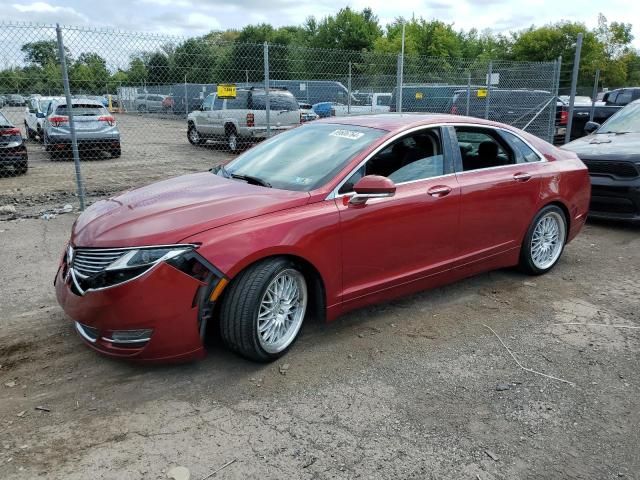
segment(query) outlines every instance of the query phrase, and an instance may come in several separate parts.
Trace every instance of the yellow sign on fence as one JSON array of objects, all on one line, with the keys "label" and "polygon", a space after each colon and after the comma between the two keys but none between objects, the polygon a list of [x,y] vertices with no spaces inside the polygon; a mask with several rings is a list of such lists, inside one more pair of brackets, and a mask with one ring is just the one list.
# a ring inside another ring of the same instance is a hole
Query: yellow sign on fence
[{"label": "yellow sign on fence", "polygon": [[416,92],[415,94],[415,98],[418,99],[423,99],[423,93],[421,92]]},{"label": "yellow sign on fence", "polygon": [[236,87],[235,85],[227,84],[221,84],[217,86],[217,94],[218,98],[236,98]]},{"label": "yellow sign on fence", "polygon": [[487,96],[487,89],[478,89],[477,92],[477,97],[480,98],[486,98]]}]

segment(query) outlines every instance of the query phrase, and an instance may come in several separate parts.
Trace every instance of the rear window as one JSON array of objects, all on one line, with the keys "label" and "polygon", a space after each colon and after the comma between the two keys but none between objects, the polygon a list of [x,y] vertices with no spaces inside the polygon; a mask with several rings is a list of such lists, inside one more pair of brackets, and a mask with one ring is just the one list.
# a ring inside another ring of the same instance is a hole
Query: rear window
[{"label": "rear window", "polygon": [[[299,109],[297,100],[291,94],[280,92],[269,92],[270,105],[270,109],[280,111],[294,111]],[[254,92],[252,96],[252,102],[249,108],[256,110],[266,110],[266,96],[264,92]]]},{"label": "rear window", "polygon": [[0,112],[0,126],[5,127],[11,127],[12,125],[10,121],[4,116],[2,112]]},{"label": "rear window", "polygon": [[[94,116],[107,115],[108,113],[104,106],[91,104],[73,104],[73,116]],[[55,113],[58,115],[68,115],[68,110],[67,105],[59,105],[56,109]]]}]

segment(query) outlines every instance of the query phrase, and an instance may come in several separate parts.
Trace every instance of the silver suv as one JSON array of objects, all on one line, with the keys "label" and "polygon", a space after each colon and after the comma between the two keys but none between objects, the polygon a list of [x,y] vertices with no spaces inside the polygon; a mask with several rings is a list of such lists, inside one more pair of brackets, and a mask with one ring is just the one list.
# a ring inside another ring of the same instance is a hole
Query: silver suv
[{"label": "silver suv", "polygon": [[134,102],[134,106],[136,110],[140,113],[155,112],[164,112],[166,113],[169,109],[166,102],[168,95],[156,94],[142,94],[137,96]]},{"label": "silver suv", "polygon": [[[100,102],[88,99],[72,99],[72,108],[79,150],[98,153],[107,152],[114,158],[120,157],[121,153],[120,135],[115,118]],[[71,142],[71,137],[68,114],[69,110],[65,99],[51,101],[49,105],[43,125],[45,150],[50,153],[53,159],[70,152]]]},{"label": "silver suv", "polygon": [[[188,127],[187,134],[189,142],[196,145],[205,143],[207,139],[220,140],[225,140],[230,151],[236,151],[243,144],[247,144],[266,138],[267,133],[265,92],[264,88],[250,88],[248,89],[238,89],[234,99],[220,99],[214,93],[205,98],[199,110],[192,112],[188,115]],[[271,132],[275,134],[300,125],[301,116],[298,102],[289,91],[281,89],[269,89],[270,116]]]}]

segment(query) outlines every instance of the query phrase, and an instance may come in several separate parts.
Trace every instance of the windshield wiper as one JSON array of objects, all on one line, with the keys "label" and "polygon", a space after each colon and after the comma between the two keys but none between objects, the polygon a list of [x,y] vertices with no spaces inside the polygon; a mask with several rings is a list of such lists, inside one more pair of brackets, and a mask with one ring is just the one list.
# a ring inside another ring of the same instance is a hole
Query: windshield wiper
[{"label": "windshield wiper", "polygon": [[614,134],[619,135],[631,133],[632,132],[626,131],[603,131],[601,132],[597,132],[595,133],[602,134]]},{"label": "windshield wiper", "polygon": [[251,184],[272,188],[272,185],[264,180],[254,176],[234,173],[228,171],[223,164],[218,167],[214,167],[211,171],[216,174],[221,171],[223,177],[227,178],[231,178],[241,180]]}]

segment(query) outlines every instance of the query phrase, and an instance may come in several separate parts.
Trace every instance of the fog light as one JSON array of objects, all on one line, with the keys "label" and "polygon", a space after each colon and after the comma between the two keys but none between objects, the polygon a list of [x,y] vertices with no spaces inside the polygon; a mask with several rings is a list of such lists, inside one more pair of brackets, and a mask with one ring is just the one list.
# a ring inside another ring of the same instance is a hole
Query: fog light
[{"label": "fog light", "polygon": [[111,331],[111,338],[102,337],[104,341],[119,344],[143,343],[149,341],[151,337],[153,330],[151,329],[140,329],[136,330],[127,330]]}]

